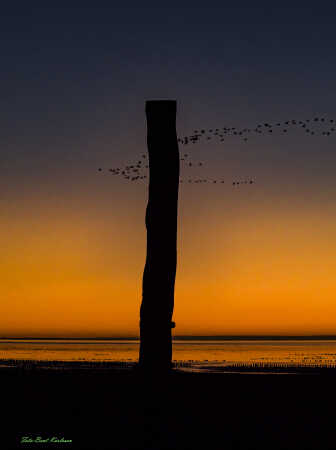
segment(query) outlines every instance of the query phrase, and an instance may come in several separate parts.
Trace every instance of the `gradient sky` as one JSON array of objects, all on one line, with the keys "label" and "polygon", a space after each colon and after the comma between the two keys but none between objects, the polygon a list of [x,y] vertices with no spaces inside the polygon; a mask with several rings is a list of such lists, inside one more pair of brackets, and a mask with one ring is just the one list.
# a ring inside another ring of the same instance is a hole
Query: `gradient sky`
[{"label": "gradient sky", "polygon": [[[45,6],[2,7],[0,22],[1,69],[0,250],[0,336],[122,336],[138,334],[142,274],[145,260],[145,236],[144,216],[148,187],[143,183],[131,183],[96,169],[130,164],[146,151],[145,101],[149,99],[176,99],[178,103],[177,127],[179,136],[191,135],[195,129],[229,126],[254,128],[258,123],[323,117],[336,119],[335,6],[308,6],[271,6],[271,2],[241,2],[247,6],[224,6],[224,2],[178,2],[163,6],[157,2],[127,2],[128,6]],[[194,159],[205,162],[201,170],[181,168],[187,176],[224,177],[225,185],[184,185],[180,187],[178,249],[175,307],[176,334],[336,334],[335,144],[336,136],[308,136],[299,129],[285,135],[254,135],[246,143],[230,137],[225,142],[199,143],[188,149]],[[232,179],[255,178],[255,185],[232,188]]]}]

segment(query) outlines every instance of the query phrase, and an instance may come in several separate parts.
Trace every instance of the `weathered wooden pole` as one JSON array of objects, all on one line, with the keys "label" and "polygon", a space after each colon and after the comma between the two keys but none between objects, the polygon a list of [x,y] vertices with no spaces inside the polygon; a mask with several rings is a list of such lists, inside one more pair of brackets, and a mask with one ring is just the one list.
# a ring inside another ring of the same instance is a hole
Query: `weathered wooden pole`
[{"label": "weathered wooden pole", "polygon": [[147,141],[149,161],[149,181],[148,202],[146,211],[147,245],[146,261],[143,276],[143,283],[142,302],[140,310],[140,338],[139,367],[157,371],[171,369],[172,355],[172,335],[171,330],[174,326],[172,319],[174,304],[174,293],[177,258],[177,222],[179,175],[179,153],[176,130],[176,101],[168,100],[146,101],[147,133]]}]

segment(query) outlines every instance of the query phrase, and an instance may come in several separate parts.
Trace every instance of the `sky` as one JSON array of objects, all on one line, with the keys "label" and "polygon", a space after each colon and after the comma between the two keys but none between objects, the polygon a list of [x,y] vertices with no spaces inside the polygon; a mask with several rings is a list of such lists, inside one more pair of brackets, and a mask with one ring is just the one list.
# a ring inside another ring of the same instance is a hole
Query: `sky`
[{"label": "sky", "polygon": [[[113,6],[88,6],[69,1],[66,6],[32,6],[30,1],[19,7],[3,6],[0,20],[1,82],[0,181],[0,286],[0,336],[137,336],[146,240],[144,218],[148,189],[145,180],[132,183],[108,172],[108,168],[133,164],[146,150],[145,100],[172,99],[177,100],[177,135],[190,136],[195,130],[226,127],[254,128],[259,124],[318,118],[336,119],[335,4],[303,6],[301,2],[272,6],[270,2],[240,2],[235,6],[225,6],[225,2],[172,2],[162,5],[156,2],[113,2]],[[234,136],[179,148],[195,161],[203,161],[203,167],[181,166],[181,177],[223,178],[225,184],[181,184],[179,196],[178,260],[175,295],[175,335],[274,334],[336,334],[335,229],[336,222],[335,133],[324,137],[320,121],[314,136],[295,126],[286,133],[252,134],[247,142]],[[255,184],[233,187],[232,181],[252,178]]]}]

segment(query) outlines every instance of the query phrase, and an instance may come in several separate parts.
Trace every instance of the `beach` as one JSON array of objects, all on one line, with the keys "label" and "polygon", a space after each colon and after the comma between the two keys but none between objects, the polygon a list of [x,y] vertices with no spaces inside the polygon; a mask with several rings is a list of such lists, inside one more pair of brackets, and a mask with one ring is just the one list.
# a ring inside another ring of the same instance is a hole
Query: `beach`
[{"label": "beach", "polygon": [[103,369],[98,365],[91,364],[88,368],[78,366],[65,368],[29,366],[15,367],[2,366],[0,370],[1,383],[6,399],[2,404],[1,413],[4,426],[1,436],[1,449],[24,448],[147,449],[335,449],[334,418],[330,412],[335,402],[334,371],[295,373],[218,373],[214,372],[198,373],[173,370],[168,374],[151,373],[145,375],[137,372],[134,368],[116,364],[112,367]]}]

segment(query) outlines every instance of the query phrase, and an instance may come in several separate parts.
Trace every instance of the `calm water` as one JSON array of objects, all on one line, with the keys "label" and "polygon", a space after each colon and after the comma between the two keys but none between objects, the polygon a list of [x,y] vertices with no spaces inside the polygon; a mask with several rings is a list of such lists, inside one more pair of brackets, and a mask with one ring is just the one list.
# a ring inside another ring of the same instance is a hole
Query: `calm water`
[{"label": "calm water", "polygon": [[[325,341],[317,340],[297,340],[275,341],[237,340],[233,341],[174,341],[173,348],[173,361],[200,363],[207,365],[228,365],[236,363],[280,363],[304,365],[309,364],[317,364],[321,365],[336,364],[336,340]],[[92,341],[26,340],[15,341],[11,340],[0,340],[0,359],[9,359],[51,361],[137,361],[139,344],[137,341],[102,341],[96,340]]]}]

